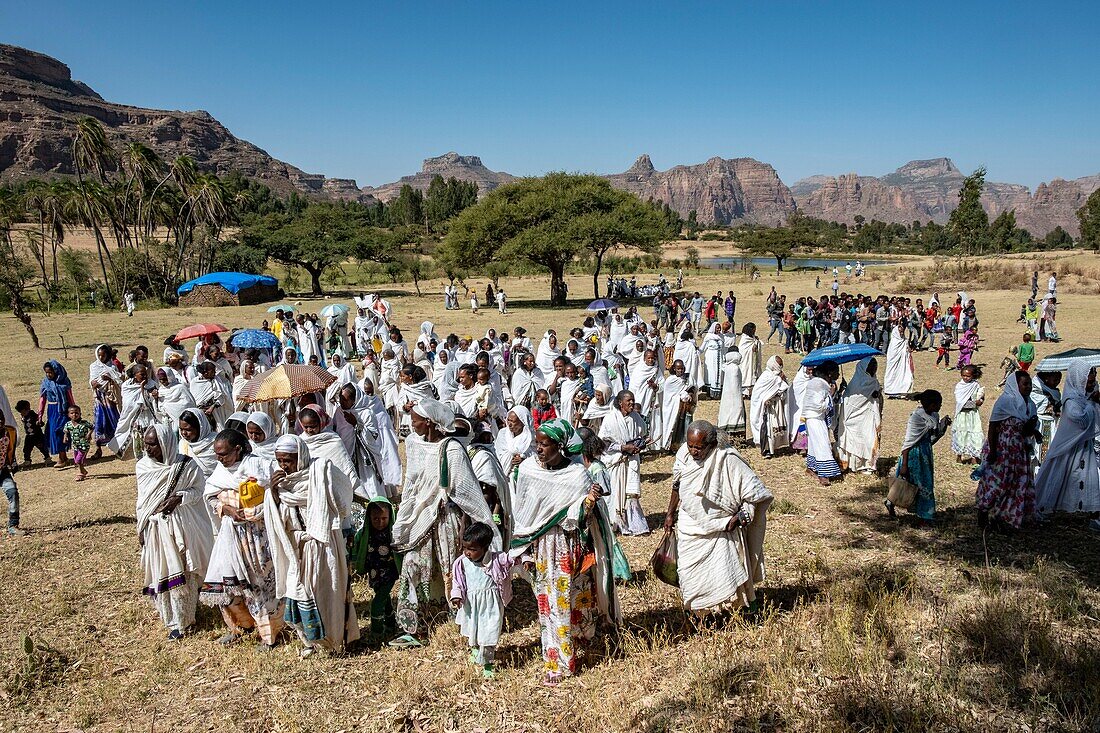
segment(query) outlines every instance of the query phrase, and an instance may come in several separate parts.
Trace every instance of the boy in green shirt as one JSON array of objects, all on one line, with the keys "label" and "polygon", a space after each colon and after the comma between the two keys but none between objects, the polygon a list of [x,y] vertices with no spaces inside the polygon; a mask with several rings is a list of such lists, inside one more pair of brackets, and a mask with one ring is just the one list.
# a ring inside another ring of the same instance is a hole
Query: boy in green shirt
[{"label": "boy in green shirt", "polygon": [[1026,332],[1023,336],[1023,343],[1020,344],[1017,350],[1017,358],[1021,370],[1028,372],[1035,356],[1035,345],[1031,342],[1032,336],[1031,332]]}]

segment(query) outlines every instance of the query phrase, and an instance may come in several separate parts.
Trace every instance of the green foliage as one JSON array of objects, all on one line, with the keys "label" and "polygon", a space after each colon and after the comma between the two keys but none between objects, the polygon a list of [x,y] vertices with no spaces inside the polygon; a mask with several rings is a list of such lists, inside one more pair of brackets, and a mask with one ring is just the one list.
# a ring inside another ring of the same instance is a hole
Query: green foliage
[{"label": "green foliage", "polygon": [[790,228],[782,227],[780,228],[762,228],[748,232],[745,241],[746,248],[757,255],[774,257],[777,262],[777,272],[782,272],[784,260],[791,256],[800,239],[800,233]]},{"label": "green foliage", "polygon": [[639,200],[636,196],[612,188],[606,179],[597,176],[553,173],[543,177],[524,179],[497,189],[459,215],[454,221],[437,256],[449,274],[462,270],[480,269],[492,262],[527,262],[549,271],[551,278],[551,304],[564,304],[566,296],[564,274],[566,267],[581,253],[591,254],[595,258],[594,287],[598,290],[600,263],[611,247],[621,246],[655,252],[664,226],[656,208]]},{"label": "green foliage", "polygon": [[1043,244],[1045,249],[1069,249],[1073,247],[1074,243],[1072,236],[1060,226],[1057,226],[1044,237]]},{"label": "green foliage", "polygon": [[980,199],[985,179],[985,169],[981,167],[965,179],[959,193],[959,205],[951,214],[948,226],[953,237],[959,244],[967,255],[982,253],[989,244],[989,221]]},{"label": "green foliage", "polygon": [[420,191],[407,184],[401,187],[398,197],[386,206],[388,224],[392,226],[411,225],[423,225],[425,221],[424,214],[424,196]]},{"label": "green foliage", "polygon": [[219,247],[214,255],[212,266],[213,271],[243,272],[257,274],[263,273],[268,261],[268,255],[263,249],[251,246],[235,240],[224,243]]},{"label": "green foliage", "polygon": [[430,183],[422,205],[429,230],[435,230],[477,201],[478,187],[476,183],[472,182],[461,181],[453,177],[445,180],[439,175],[435,175]]},{"label": "green foliage", "polygon": [[1083,246],[1100,250],[1100,188],[1090,195],[1085,204],[1077,211],[1076,215],[1080,224],[1080,232],[1079,243]]},{"label": "green foliage", "polygon": [[698,269],[700,262],[700,254],[698,248],[691,246],[686,249],[686,262],[689,269]]}]

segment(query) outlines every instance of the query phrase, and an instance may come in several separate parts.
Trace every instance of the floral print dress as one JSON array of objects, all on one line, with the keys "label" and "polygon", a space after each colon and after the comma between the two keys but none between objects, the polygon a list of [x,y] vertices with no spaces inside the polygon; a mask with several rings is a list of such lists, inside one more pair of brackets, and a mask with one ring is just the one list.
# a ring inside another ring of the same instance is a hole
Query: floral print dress
[{"label": "floral print dress", "polygon": [[989,448],[988,441],[981,452],[984,469],[976,491],[976,501],[979,511],[986,511],[990,519],[1000,520],[1017,529],[1036,515],[1036,493],[1031,465],[1032,448],[1030,440],[1024,434],[1025,425],[1018,418],[1010,417],[1001,422],[999,435],[997,460],[992,464],[987,461]]},{"label": "floral print dress", "polygon": [[597,614],[591,569],[581,571],[589,550],[577,531],[568,532],[557,526],[547,532],[534,544],[535,558],[534,587],[538,606],[545,671],[552,675],[570,676],[576,672],[578,647],[585,647],[595,634]]}]

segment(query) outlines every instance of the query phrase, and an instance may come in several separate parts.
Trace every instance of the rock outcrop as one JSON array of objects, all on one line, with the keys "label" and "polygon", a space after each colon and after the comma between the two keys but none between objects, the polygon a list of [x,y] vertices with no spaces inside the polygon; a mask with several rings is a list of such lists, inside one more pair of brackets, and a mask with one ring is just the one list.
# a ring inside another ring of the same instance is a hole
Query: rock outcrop
[{"label": "rock outcrop", "polygon": [[[966,176],[947,157],[910,162],[890,174],[878,178],[849,174],[837,177],[815,176],[796,182],[791,189],[798,203],[799,210],[811,216],[851,224],[857,214],[870,219],[908,224],[915,220],[946,223],[958,202],[958,192]],[[1068,181],[1060,179],[1038,185],[1034,194],[1024,185],[986,181],[981,199],[991,221],[1004,211],[1015,211],[1017,225],[1040,237],[1059,225],[1076,237],[1079,230],[1076,212],[1100,185],[1099,175]]]},{"label": "rock outcrop", "polygon": [[361,192],[383,201],[395,199],[404,185],[408,185],[425,192],[432,180],[437,174],[445,179],[452,178],[477,184],[479,197],[506,183],[516,180],[516,177],[504,172],[496,172],[486,168],[479,157],[462,155],[452,151],[440,156],[424,159],[420,173],[405,176],[395,182],[373,187],[364,187]]},{"label": "rock outcrop", "polygon": [[796,207],[794,197],[770,165],[748,158],[724,159],[715,157],[702,164],[677,166],[666,171],[657,171],[648,155],[641,155],[626,172],[605,176],[614,187],[632,192],[642,198],[666,203],[686,218],[693,209],[700,223],[729,224],[743,222],[775,225],[784,222]]},{"label": "rock outcrop", "polygon": [[200,169],[221,174],[236,170],[284,195],[293,192],[336,198],[369,200],[352,182],[327,179],[322,175],[307,173],[275,158],[253,144],[235,137],[227,128],[205,111],[185,112],[147,109],[108,102],[86,85],[72,79],[68,66],[44,54],[0,43],[0,179],[13,180],[30,177],[73,175],[71,145],[78,118],[89,115],[102,123],[112,143],[143,142],[168,161],[185,154],[193,157]]}]

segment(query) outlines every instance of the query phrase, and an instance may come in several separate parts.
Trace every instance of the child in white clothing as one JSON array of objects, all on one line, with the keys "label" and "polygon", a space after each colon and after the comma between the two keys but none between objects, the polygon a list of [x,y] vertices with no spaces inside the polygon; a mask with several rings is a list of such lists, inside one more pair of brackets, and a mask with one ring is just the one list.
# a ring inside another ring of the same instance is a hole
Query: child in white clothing
[{"label": "child in white clothing", "polygon": [[462,633],[467,639],[470,650],[470,662],[481,667],[484,678],[494,677],[494,656],[503,625],[504,608],[511,599],[512,591],[510,575],[512,561],[506,552],[493,552],[489,550],[493,537],[493,530],[484,523],[474,523],[465,530],[462,539],[462,553],[452,565],[451,605],[458,610],[456,620]]},{"label": "child in white clothing", "polygon": [[484,410],[489,414],[492,395],[492,385],[490,384],[491,374],[489,370],[485,368],[480,368],[477,373],[477,381],[474,389],[476,397],[476,410]]}]

